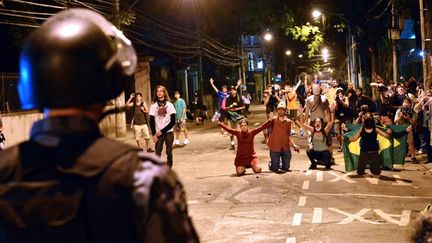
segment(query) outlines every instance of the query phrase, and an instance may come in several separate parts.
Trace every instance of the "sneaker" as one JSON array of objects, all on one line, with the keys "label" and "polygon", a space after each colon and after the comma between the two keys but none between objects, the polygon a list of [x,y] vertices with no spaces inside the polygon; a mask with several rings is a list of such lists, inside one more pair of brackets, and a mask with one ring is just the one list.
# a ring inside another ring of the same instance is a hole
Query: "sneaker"
[{"label": "sneaker", "polygon": [[180,144],[179,140],[174,140],[173,145],[180,145]]},{"label": "sneaker", "polygon": [[230,148],[230,150],[235,150],[235,146],[233,145],[231,145]]},{"label": "sneaker", "polygon": [[317,169],[317,166],[315,165],[311,165],[309,168],[309,170],[313,170]]},{"label": "sneaker", "polygon": [[302,128],[301,127],[300,132],[301,137],[304,137],[304,129]]},{"label": "sneaker", "polygon": [[337,152],[342,152],[342,146],[339,146],[337,150]]},{"label": "sneaker", "polygon": [[183,142],[184,145],[186,145],[190,143],[188,139],[185,139]]},{"label": "sneaker", "polygon": [[413,164],[418,164],[419,163],[416,158],[417,157],[412,157],[411,159]]},{"label": "sneaker", "polygon": [[146,149],[148,150],[146,151],[150,153],[155,152],[152,148],[148,148],[150,149]]},{"label": "sneaker", "polygon": [[418,154],[424,154],[425,152],[421,149],[420,149],[415,153]]},{"label": "sneaker", "polygon": [[295,136],[296,134],[297,133],[293,130],[291,130],[291,136]]}]

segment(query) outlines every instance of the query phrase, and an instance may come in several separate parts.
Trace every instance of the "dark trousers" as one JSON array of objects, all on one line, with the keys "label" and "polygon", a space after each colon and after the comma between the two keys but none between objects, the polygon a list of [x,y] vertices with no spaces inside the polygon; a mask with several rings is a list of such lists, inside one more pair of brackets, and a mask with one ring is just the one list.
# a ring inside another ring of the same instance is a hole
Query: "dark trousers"
[{"label": "dark trousers", "polygon": [[326,168],[331,168],[331,156],[329,151],[323,151],[307,150],[307,155],[311,162],[311,168],[316,168],[318,160],[319,161],[323,161],[323,164],[324,162]]},{"label": "dark trousers", "polygon": [[423,127],[421,136],[422,140],[422,149],[426,151],[428,159],[428,162],[432,162],[432,149],[430,143],[430,131],[428,127]]},{"label": "dark trousers", "polygon": [[370,170],[373,174],[378,175],[380,175],[381,171],[380,164],[380,158],[377,150],[373,152],[360,152],[360,157],[359,155],[358,163],[357,174],[362,176],[365,172],[367,162],[370,162]]},{"label": "dark trousers", "polygon": [[[286,150],[288,151],[284,151],[278,152],[270,151],[270,157],[271,161],[270,162],[270,166],[269,166],[271,171],[278,171],[279,167],[281,170],[288,171],[290,167],[290,163],[292,155],[290,150]],[[282,164],[281,165],[281,166],[278,165]]]},{"label": "dark trousers", "polygon": [[171,168],[173,164],[173,154],[172,156],[173,146],[174,136],[173,132],[170,132],[160,135],[155,145],[155,151],[156,155],[161,156],[161,153],[163,149],[163,143],[165,143],[166,147],[167,163]]}]

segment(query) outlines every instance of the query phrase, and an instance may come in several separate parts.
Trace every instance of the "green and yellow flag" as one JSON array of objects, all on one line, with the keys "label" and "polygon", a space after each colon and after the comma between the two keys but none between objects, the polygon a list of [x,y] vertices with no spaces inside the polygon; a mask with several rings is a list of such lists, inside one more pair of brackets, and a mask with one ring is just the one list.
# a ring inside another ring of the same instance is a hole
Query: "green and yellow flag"
[{"label": "green and yellow flag", "polygon": [[[395,138],[392,136],[388,139],[378,134],[377,138],[379,143],[379,153],[381,160],[381,168],[393,168],[393,164],[403,164],[405,159],[406,151],[406,141],[407,137],[406,135]],[[360,153],[360,139],[353,142],[349,142],[349,138],[353,137],[362,126],[357,124],[353,124],[347,127],[352,130],[344,135],[344,140],[343,149],[345,164],[345,169],[347,172],[356,170],[358,165],[358,160]],[[405,130],[407,126],[401,125],[393,125],[388,127],[392,130],[393,133],[399,133]]]}]

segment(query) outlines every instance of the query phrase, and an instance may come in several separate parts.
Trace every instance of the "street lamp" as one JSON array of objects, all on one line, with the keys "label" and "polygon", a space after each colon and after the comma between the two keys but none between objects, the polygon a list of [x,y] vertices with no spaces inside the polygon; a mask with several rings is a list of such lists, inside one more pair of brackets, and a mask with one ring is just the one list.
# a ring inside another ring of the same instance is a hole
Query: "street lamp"
[{"label": "street lamp", "polygon": [[315,20],[319,18],[322,14],[321,11],[317,10],[314,10],[312,13],[313,20],[314,18]]},{"label": "street lamp", "polygon": [[[345,23],[348,31],[346,41],[346,52],[348,56],[347,69],[347,77],[349,82],[354,82],[356,87],[360,86],[359,85],[356,77],[354,71],[355,63],[354,65],[355,60],[354,56],[355,50],[352,44],[353,39],[352,38],[350,23],[348,19],[346,18],[341,14],[335,14],[330,12],[326,12],[327,14],[334,15]],[[312,16],[315,20],[324,14],[319,10],[315,10],[312,12]]]},{"label": "street lamp", "polygon": [[284,62],[284,72],[285,76],[284,74],[285,81],[288,81],[287,68],[287,58],[289,55],[290,57],[292,53],[291,50],[287,50],[285,51]]},{"label": "street lamp", "polygon": [[324,48],[324,50],[323,48],[321,52],[324,62],[327,62],[328,60],[329,54],[329,50],[326,48]]},{"label": "street lamp", "polygon": [[303,58],[303,55],[301,54],[298,55],[299,58]]},{"label": "street lamp", "polygon": [[[271,82],[271,69],[270,71],[268,67],[270,62],[270,64],[271,64],[269,56],[269,49],[267,46],[265,53],[266,59],[264,84],[264,88],[266,88],[267,84]],[[271,41],[273,37],[272,33],[268,31],[264,34],[264,40],[269,44]]]}]

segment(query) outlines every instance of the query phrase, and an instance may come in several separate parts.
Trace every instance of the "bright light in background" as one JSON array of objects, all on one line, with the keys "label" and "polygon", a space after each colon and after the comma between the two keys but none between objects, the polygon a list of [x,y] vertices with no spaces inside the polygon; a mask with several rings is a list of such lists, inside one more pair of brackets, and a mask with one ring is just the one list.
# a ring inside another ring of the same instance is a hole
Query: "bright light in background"
[{"label": "bright light in background", "polygon": [[312,17],[315,19],[317,19],[322,15],[321,11],[317,10],[314,10],[312,13]]},{"label": "bright light in background", "polygon": [[410,36],[409,39],[416,39],[416,38],[415,34],[414,34]]},{"label": "bright light in background", "polygon": [[267,41],[271,41],[272,39],[272,34],[271,33],[267,33],[264,35],[264,39]]},{"label": "bright light in background", "polygon": [[323,48],[325,49],[322,49],[321,53],[323,57],[325,63],[326,62],[327,62],[329,55],[329,50],[327,48]]},{"label": "bright light in background", "polygon": [[289,56],[293,53],[289,50],[288,50],[284,53],[288,56]]},{"label": "bright light in background", "polygon": [[424,51],[420,51],[419,54],[419,56],[423,57],[424,55]]},{"label": "bright light in background", "polygon": [[299,58],[303,58],[303,55],[301,54],[298,55]]}]

